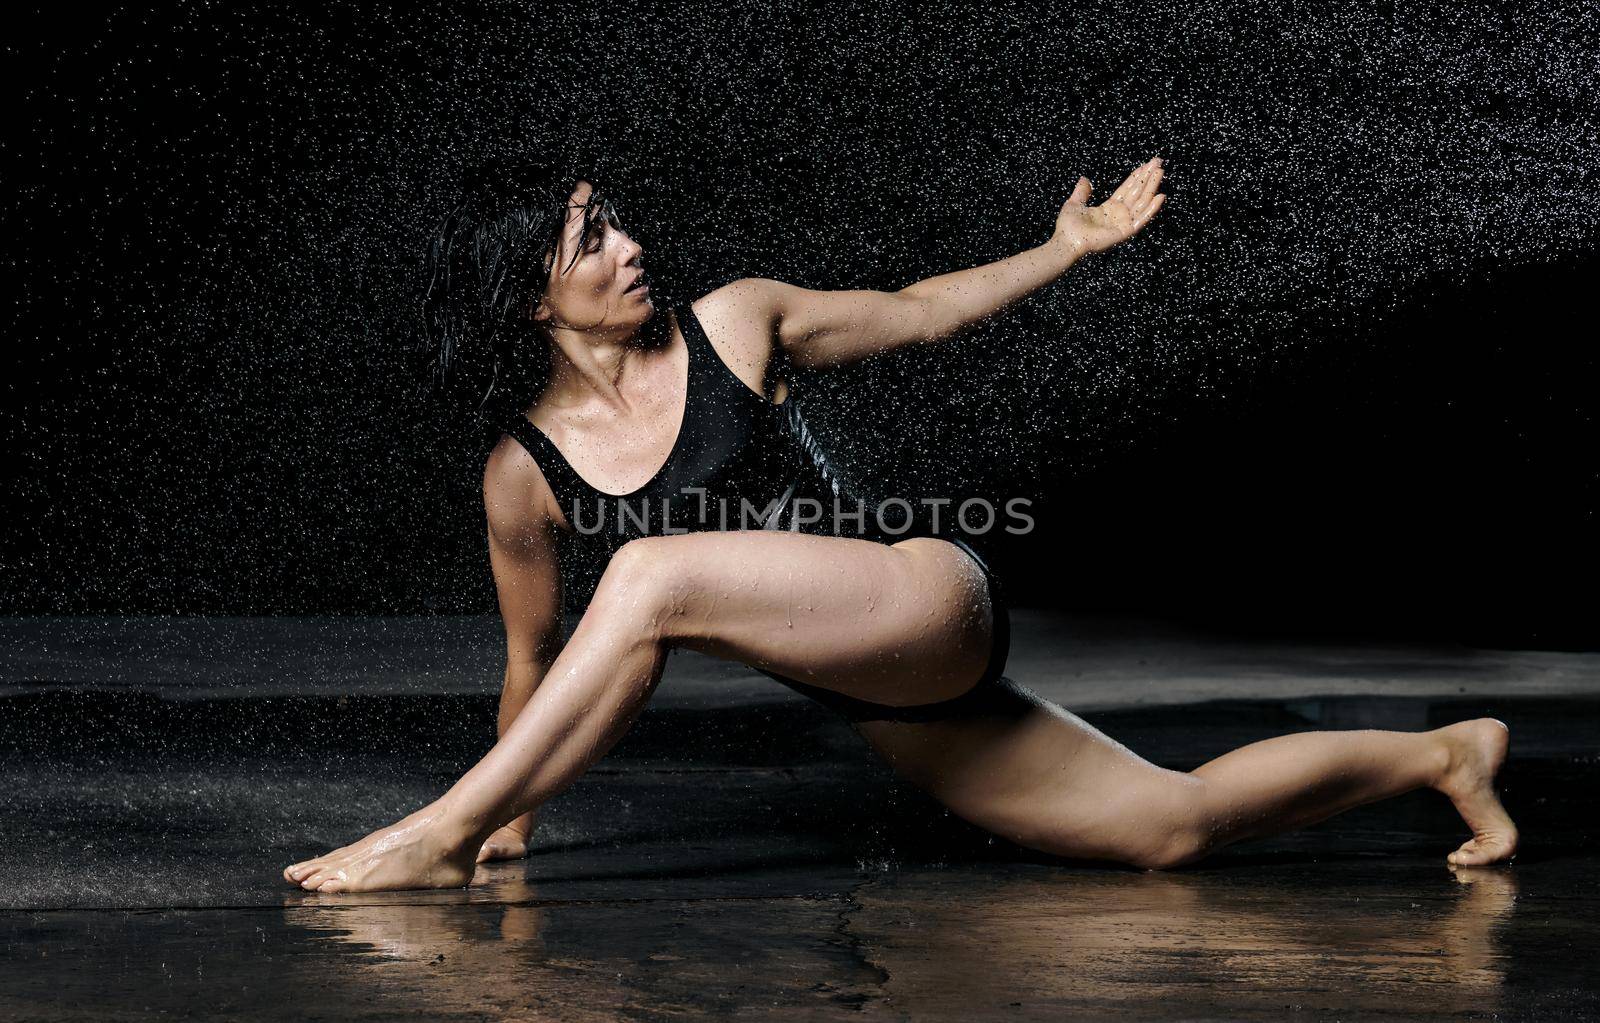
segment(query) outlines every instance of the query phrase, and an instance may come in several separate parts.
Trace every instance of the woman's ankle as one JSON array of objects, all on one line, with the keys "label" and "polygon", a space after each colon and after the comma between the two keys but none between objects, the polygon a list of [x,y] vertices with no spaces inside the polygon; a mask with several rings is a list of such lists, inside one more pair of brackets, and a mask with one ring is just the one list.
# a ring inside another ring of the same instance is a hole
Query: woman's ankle
[{"label": "woman's ankle", "polygon": [[430,842],[447,858],[459,855],[476,854],[486,839],[499,829],[499,825],[492,825],[485,823],[493,819],[492,815],[479,814],[453,805],[449,794],[439,800],[429,825]]},{"label": "woman's ankle", "polygon": [[1427,765],[1425,772],[1426,786],[1437,791],[1443,791],[1456,766],[1457,758],[1455,745],[1445,728],[1438,728],[1425,733],[1421,733],[1420,738],[1427,739]]}]

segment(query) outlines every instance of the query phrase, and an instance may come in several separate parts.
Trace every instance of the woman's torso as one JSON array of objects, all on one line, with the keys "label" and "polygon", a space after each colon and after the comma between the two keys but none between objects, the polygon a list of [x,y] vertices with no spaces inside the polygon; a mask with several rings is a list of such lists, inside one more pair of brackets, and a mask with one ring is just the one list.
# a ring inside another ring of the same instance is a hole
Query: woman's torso
[{"label": "woman's torso", "polygon": [[[772,518],[771,510],[802,466],[787,421],[792,392],[780,403],[771,402],[740,379],[715,350],[690,306],[677,308],[672,343],[686,348],[686,359],[666,358],[665,370],[685,373],[679,426],[667,456],[645,482],[624,494],[601,490],[577,471],[550,438],[525,416],[514,417],[506,429],[533,455],[545,477],[568,528],[611,549],[637,537],[671,532],[764,527]],[[659,417],[657,422],[671,425],[671,413]]]},{"label": "woman's torso", "polygon": [[[524,415],[514,416],[505,429],[534,457],[550,487],[567,529],[598,545],[603,557],[633,538],[677,532],[776,528],[830,535],[842,535],[890,543],[912,536],[951,532],[931,529],[922,508],[864,499],[844,484],[804,417],[806,394],[791,378],[778,383],[774,392],[782,401],[770,401],[734,372],[710,341],[691,305],[677,307],[672,343],[685,345],[687,355],[680,425],[668,455],[646,482],[625,494],[604,492],[577,472],[554,442]],[[671,413],[662,413],[657,421],[671,423]]]}]

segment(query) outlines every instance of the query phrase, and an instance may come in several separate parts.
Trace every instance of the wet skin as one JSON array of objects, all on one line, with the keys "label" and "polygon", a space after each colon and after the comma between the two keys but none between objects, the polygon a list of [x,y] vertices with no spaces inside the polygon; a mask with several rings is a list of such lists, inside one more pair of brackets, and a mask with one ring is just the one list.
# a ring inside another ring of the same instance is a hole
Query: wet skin
[{"label": "wet skin", "polygon": [[[633,541],[614,557],[570,642],[555,651],[560,595],[553,537],[566,523],[531,456],[506,442],[491,457],[485,479],[491,552],[509,644],[499,744],[438,801],[348,847],[286,868],[285,879],[310,891],[341,892],[465,885],[477,860],[523,855],[532,811],[571,784],[620,737],[649,698],[670,648],[683,645],[882,704],[932,703],[965,692],[983,672],[993,632],[987,590],[970,559],[942,539],[919,538],[888,546],[846,538],[755,532],[662,536]],[[1184,774],[1151,765],[1060,707],[1016,693],[1011,706],[986,717],[922,724],[866,722],[857,729],[896,769],[966,819],[1031,849],[1160,869],[1189,863],[1230,842],[1304,826],[1353,807],[1427,786],[1450,798],[1474,835],[1449,857],[1452,865],[1478,865],[1510,859],[1518,837],[1493,788],[1509,740],[1502,724],[1486,718],[1421,733],[1358,731],[1304,733],[1253,743]],[[1091,207],[1085,178],[1064,205],[1049,243],[999,262],[925,281],[898,293],[811,292],[770,281],[738,281],[694,303],[720,356],[760,394],[778,347],[798,366],[836,366],[905,344],[947,337],[1057,278],[1078,259],[1131,238],[1160,210],[1160,161],[1139,167],[1101,206]],[[635,283],[643,250],[614,223],[572,263],[581,213],[574,212],[558,247],[547,294],[530,316],[547,328],[552,345],[552,379],[528,416],[552,437],[580,475],[607,493],[627,493],[652,475],[670,453],[681,416],[681,331],[662,349],[640,347],[639,330],[655,311]],[[580,182],[571,205],[581,210],[593,191]]]}]

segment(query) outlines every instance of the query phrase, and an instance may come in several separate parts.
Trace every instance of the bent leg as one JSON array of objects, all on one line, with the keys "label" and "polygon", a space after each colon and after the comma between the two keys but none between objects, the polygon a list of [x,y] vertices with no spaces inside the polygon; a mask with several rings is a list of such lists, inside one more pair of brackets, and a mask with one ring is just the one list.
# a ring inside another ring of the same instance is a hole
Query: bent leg
[{"label": "bent leg", "polygon": [[890,547],[862,540],[748,530],[649,538],[628,544],[614,556],[581,622],[527,704],[494,748],[441,799],[403,823],[329,855],[289,867],[285,878],[311,890],[342,891],[462,884],[471,874],[471,858],[488,832],[566,789],[625,732],[658,682],[668,648],[684,645],[856,697],[886,704],[927,704],[957,696],[974,685],[988,664],[993,617],[983,575],[971,559],[947,541],[918,537]]},{"label": "bent leg", "polygon": [[1004,679],[1010,690],[989,714],[923,723],[865,721],[856,723],[857,731],[908,781],[934,796],[956,815],[1020,845],[1059,856],[1153,866],[1167,859],[1179,836],[1192,829],[1201,783],[1192,777],[1150,763],[1073,714]]},{"label": "bent leg", "polygon": [[1449,795],[1475,834],[1449,861],[1476,865],[1508,858],[1515,850],[1516,830],[1494,794],[1493,779],[1505,755],[1506,729],[1490,718],[1420,733],[1369,731],[1312,732],[1278,737],[1243,747],[1185,774],[1151,764],[1069,712],[1015,686],[1009,707],[983,717],[927,723],[860,722],[857,730],[908,780],[931,793],[960,817],[1027,847],[1060,856],[1113,861],[1154,869],[1189,863],[1229,843],[1306,826],[1353,807],[1428,786]]}]

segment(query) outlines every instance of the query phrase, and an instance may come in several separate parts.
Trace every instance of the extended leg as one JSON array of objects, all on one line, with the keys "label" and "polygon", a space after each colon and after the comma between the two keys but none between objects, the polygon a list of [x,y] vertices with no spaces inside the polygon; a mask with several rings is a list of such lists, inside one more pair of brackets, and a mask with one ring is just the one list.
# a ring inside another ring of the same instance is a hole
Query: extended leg
[{"label": "extended leg", "polygon": [[531,699],[492,751],[435,804],[340,851],[287,868],[286,878],[311,890],[337,891],[462,885],[471,876],[473,855],[489,831],[562,791],[620,738],[653,691],[670,646],[687,646],[871,701],[893,704],[935,703],[969,689],[987,665],[993,623],[982,575],[969,558],[944,540],[912,539],[891,547],[860,540],[754,531],[661,537],[632,542],[614,557],[583,619]]},{"label": "extended leg", "polygon": [[1363,730],[1302,733],[1263,740],[1216,758],[1191,773],[1205,781],[1214,836],[1193,853],[1195,857],[1226,842],[1275,833],[1321,821],[1339,812],[1423,787],[1435,788],[1451,799],[1475,835],[1448,858],[1457,865],[1481,865],[1509,858],[1514,853],[1518,834],[1495,793],[1493,781],[1505,757],[1510,735],[1503,724],[1493,719],[1479,719],[1421,733]]},{"label": "extended leg", "polygon": [[1235,750],[1187,774],[1150,764],[1071,713],[1019,689],[1006,711],[980,718],[920,724],[863,721],[857,728],[906,778],[933,794],[960,816],[1026,846],[1057,855],[1163,868],[1191,862],[1228,843],[1305,826],[1354,807],[1426,786],[1451,797],[1475,836],[1449,857],[1452,864],[1473,865],[1506,859],[1515,851],[1516,830],[1494,793],[1493,780],[1505,755],[1508,733],[1499,721],[1480,719],[1422,733],[1371,731],[1316,732],[1276,737]]}]

